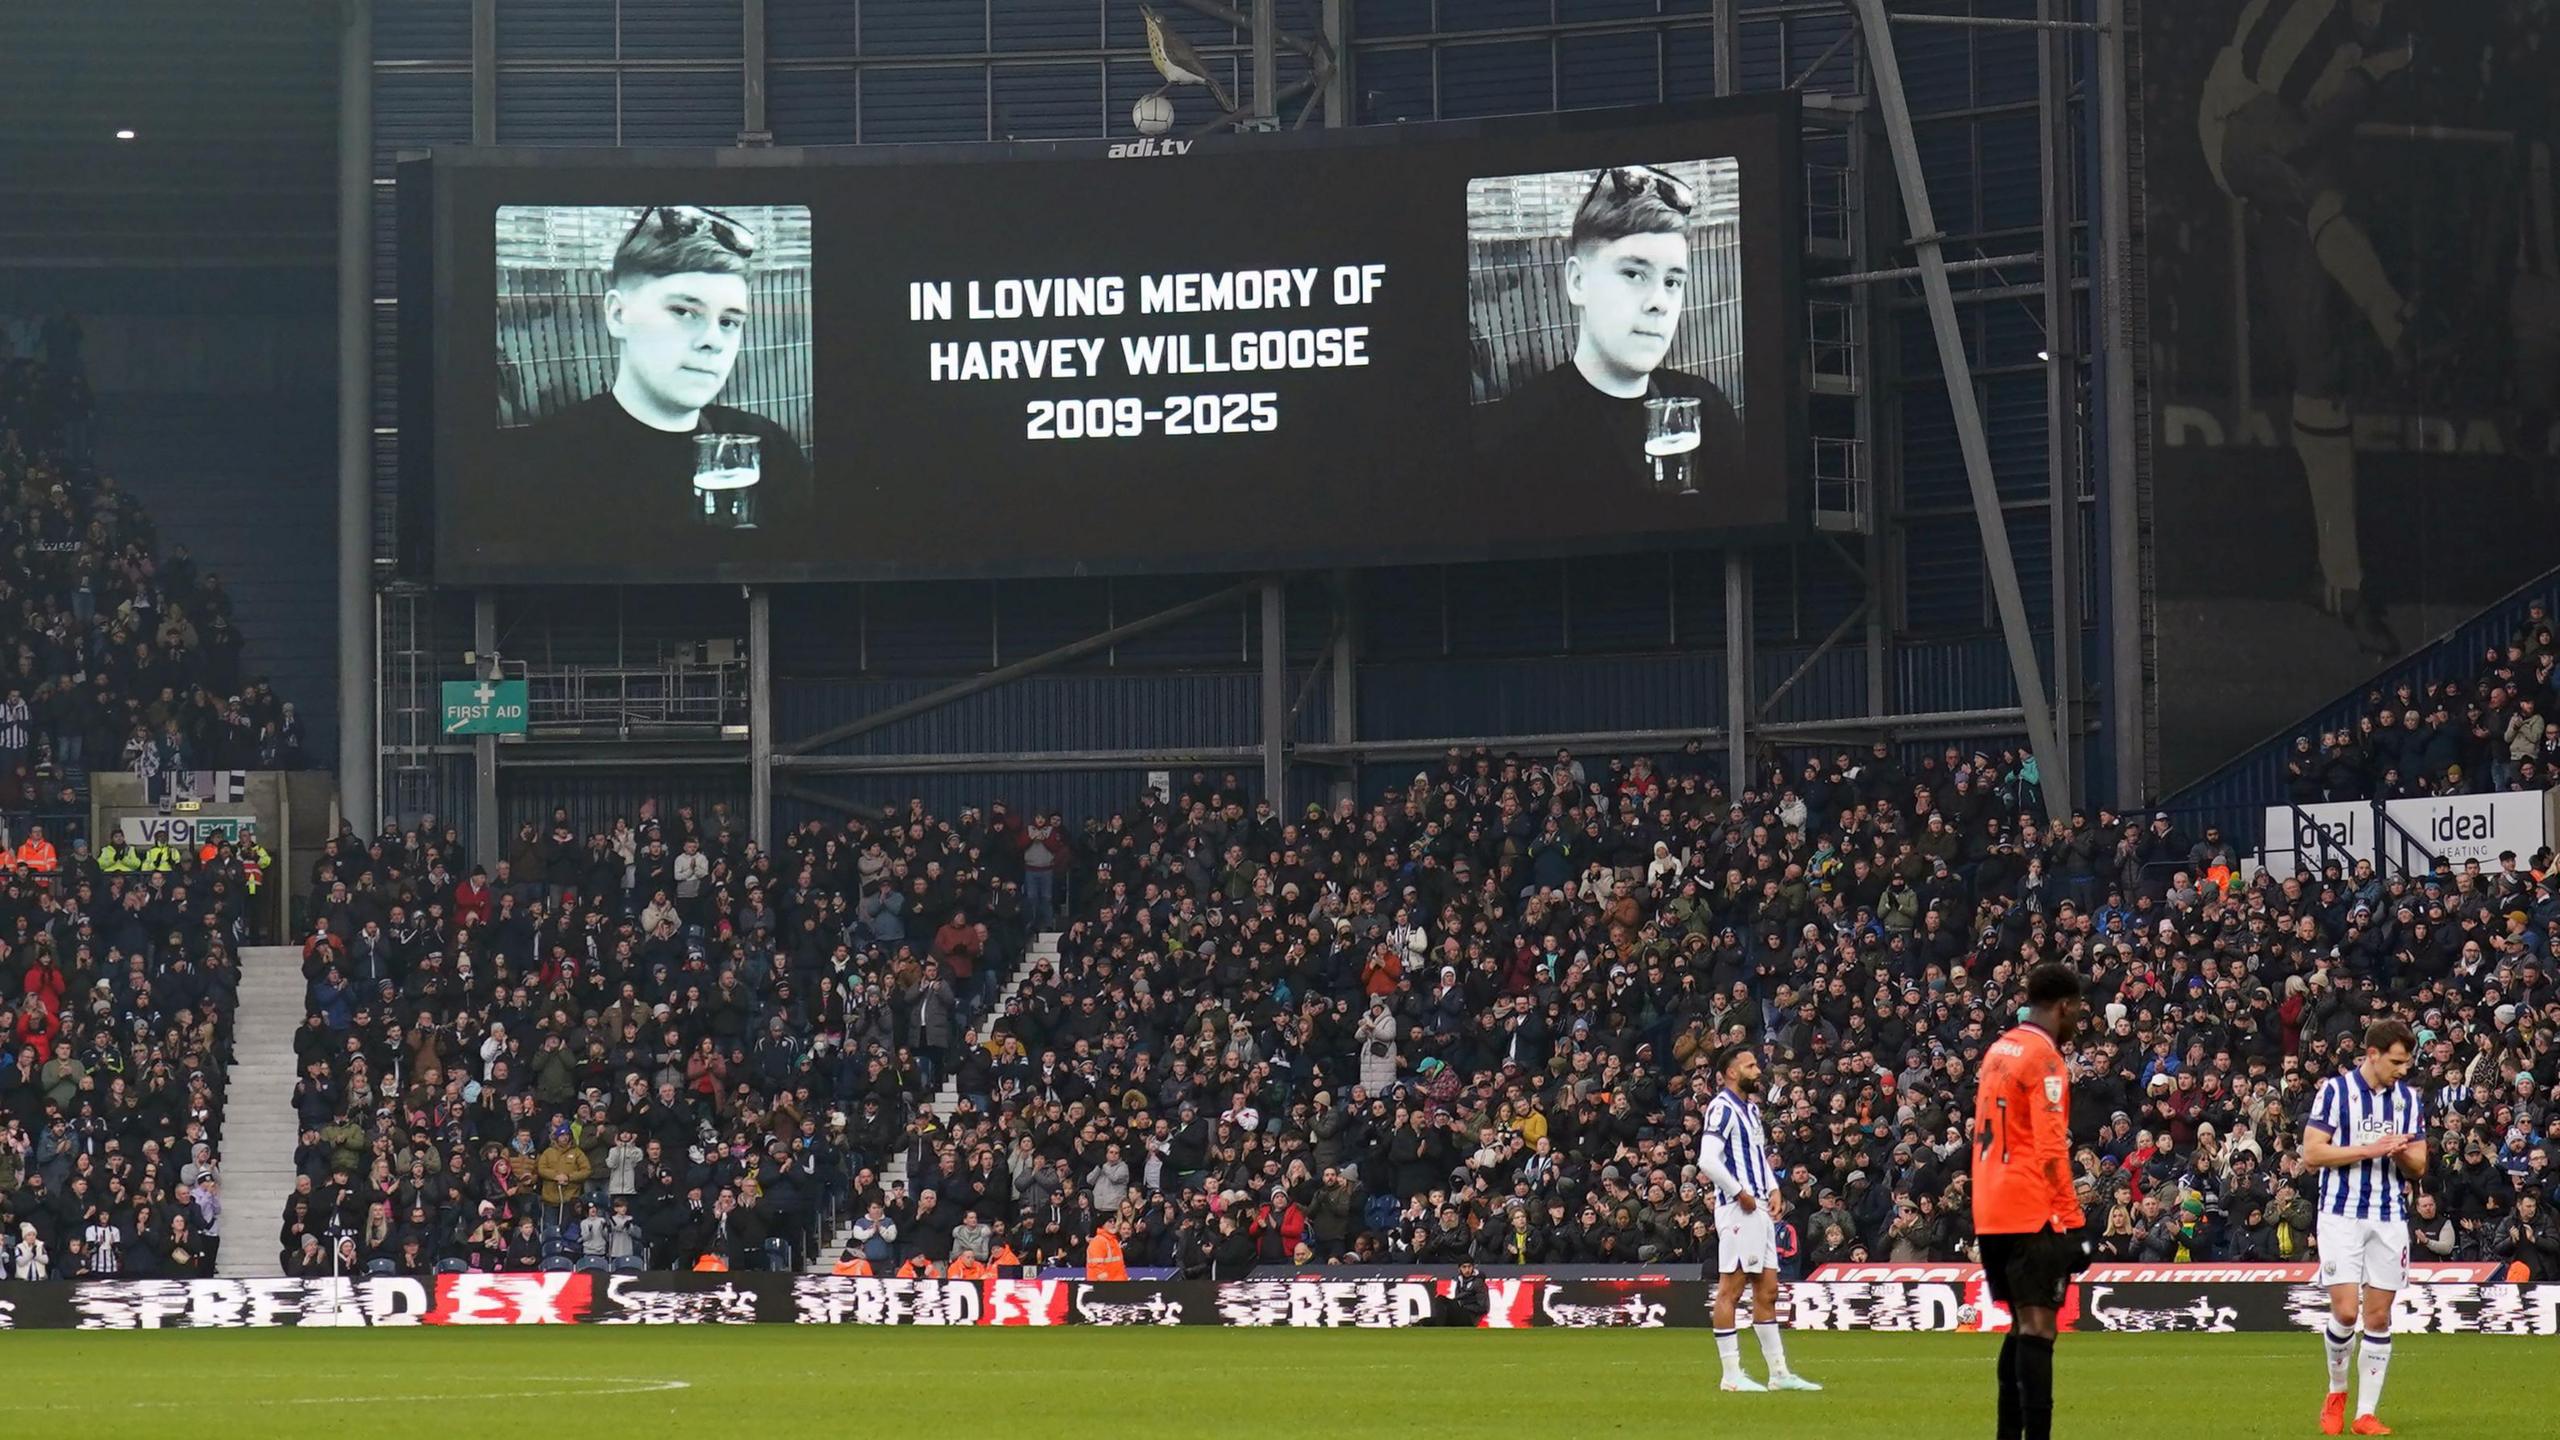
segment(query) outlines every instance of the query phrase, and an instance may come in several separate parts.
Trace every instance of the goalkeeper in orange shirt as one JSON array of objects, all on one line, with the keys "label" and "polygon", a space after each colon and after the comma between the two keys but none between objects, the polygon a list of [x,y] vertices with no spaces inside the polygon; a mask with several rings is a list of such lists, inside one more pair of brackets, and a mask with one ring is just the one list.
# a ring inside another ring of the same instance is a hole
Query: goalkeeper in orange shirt
[{"label": "goalkeeper in orange shirt", "polygon": [[1998,1361],[1998,1440],[2049,1440],[2052,1428],[2054,1344],[2067,1280],[2089,1264],[2090,1249],[2071,1173],[2069,1126],[2069,1074],[2060,1048],[2074,1039],[2087,1010],[2083,986],[2077,973],[2057,963],[2034,968],[2026,977],[2027,1018],[1995,1041],[1984,1058],[1975,1102],[1971,1176],[1973,1216],[1988,1293],[2012,1313]]}]

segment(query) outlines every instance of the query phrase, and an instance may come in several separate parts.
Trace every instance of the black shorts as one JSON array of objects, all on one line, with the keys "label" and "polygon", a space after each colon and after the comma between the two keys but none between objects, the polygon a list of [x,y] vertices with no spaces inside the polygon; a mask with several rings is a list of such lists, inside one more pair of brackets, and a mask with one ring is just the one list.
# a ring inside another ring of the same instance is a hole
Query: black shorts
[{"label": "black shorts", "polygon": [[1978,1237],[1987,1288],[1992,1299],[2004,1305],[2059,1309],[2079,1255],[2078,1240],[2048,1228],[2032,1233],[1985,1233]]}]

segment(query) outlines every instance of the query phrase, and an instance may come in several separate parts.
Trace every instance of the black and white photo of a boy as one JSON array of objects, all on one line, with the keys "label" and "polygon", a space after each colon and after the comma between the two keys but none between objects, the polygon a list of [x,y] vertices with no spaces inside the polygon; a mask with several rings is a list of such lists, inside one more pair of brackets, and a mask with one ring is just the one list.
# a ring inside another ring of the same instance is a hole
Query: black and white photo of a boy
[{"label": "black and white photo of a boy", "polygon": [[1664,364],[1678,335],[1692,276],[1691,224],[1699,199],[1690,184],[1650,166],[1621,166],[1596,173],[1572,221],[1562,276],[1565,299],[1577,317],[1577,337],[1571,357],[1490,407],[1476,428],[1485,450],[1502,467],[1539,480],[1569,473],[1650,490],[1654,471],[1644,452],[1648,398],[1693,397],[1700,401],[1701,461],[1737,453],[1740,427],[1734,408],[1711,380]]},{"label": "black and white photo of a boy", "polygon": [[[805,513],[811,485],[808,461],[783,425],[750,411],[716,403],[740,358],[755,317],[751,286],[760,240],[751,229],[721,212],[695,206],[644,207],[612,256],[602,302],[603,329],[617,349],[610,386],[515,434],[518,474],[559,522],[681,524],[690,514],[698,434],[756,436],[761,470],[759,502],[766,526]],[[577,512],[582,501],[604,509]]]}]

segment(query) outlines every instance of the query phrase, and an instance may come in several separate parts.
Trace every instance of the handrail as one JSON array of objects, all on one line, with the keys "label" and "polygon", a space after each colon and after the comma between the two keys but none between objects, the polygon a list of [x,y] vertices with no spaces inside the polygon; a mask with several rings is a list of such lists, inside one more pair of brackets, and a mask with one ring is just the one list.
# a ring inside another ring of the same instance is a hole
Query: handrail
[{"label": "handrail", "polygon": [[2443,664],[2445,649],[2459,641],[2473,651],[2493,637],[2502,644],[2533,600],[2544,600],[2560,610],[2560,566],[2554,566],[2518,585],[2504,595],[2348,689],[2309,709],[2306,714],[2238,752],[2234,757],[2174,791],[2154,808],[2220,808],[2230,803],[2249,804],[2248,796],[2236,802],[2216,797],[2216,788],[2248,780],[2253,768],[2265,768],[2256,805],[2276,804],[2268,790],[2280,769],[2282,752],[2303,732],[2337,728],[2336,713],[2357,704],[2368,690],[2390,689],[2405,680],[2422,680]]},{"label": "handrail", "polygon": [[[2433,869],[2435,853],[2426,841],[2390,815],[2386,805],[2377,801],[2374,806],[2376,816],[2374,857],[2377,872],[2389,880],[2392,861],[2398,861],[2401,876],[2413,878],[2424,875]],[[2385,849],[2385,839],[2395,835],[2403,842],[2390,852]],[[2420,858],[2416,865],[2410,865],[2408,857],[2413,851]]]},{"label": "handrail", "polygon": [[[2282,852],[2294,856],[2294,873],[2317,873],[2333,859],[2340,864],[2342,871],[2351,872],[2357,859],[2352,850],[2339,842],[2299,803],[2288,802],[2281,807],[2290,815],[2293,844],[2281,849],[2272,843],[2272,837],[2261,835],[2259,854],[2261,865],[2272,866],[2274,856]],[[2307,867],[2301,862],[2305,847],[2301,842],[2306,830],[2317,842],[2311,849],[2315,863]],[[2360,802],[2370,805],[2378,824],[2383,818],[2379,802]]]}]

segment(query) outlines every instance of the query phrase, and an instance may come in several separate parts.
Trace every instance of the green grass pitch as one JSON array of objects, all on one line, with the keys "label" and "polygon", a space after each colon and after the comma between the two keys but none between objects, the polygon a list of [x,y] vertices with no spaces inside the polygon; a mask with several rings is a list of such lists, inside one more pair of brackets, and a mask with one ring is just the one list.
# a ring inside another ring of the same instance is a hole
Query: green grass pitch
[{"label": "green grass pitch", "polygon": [[[1992,1337],[1799,1333],[1788,1341],[1797,1370],[1828,1385],[1827,1394],[1723,1395],[1708,1333],[1012,1330],[708,1327],[357,1331],[27,1332],[0,1337],[0,1434],[397,1437],[496,1434],[533,1437],[978,1435],[1065,1440],[1146,1436],[1246,1437],[1725,1436],[1756,1440],[1991,1436]],[[2171,1435],[2197,1440],[2316,1436],[2323,1368],[2315,1336],[2065,1336],[2058,1355],[2058,1436]],[[2552,1435],[2560,1356],[2542,1339],[2409,1336],[2398,1345],[2382,1415],[2405,1437]],[[1756,1347],[1745,1337],[1746,1364],[1761,1374]]]}]

